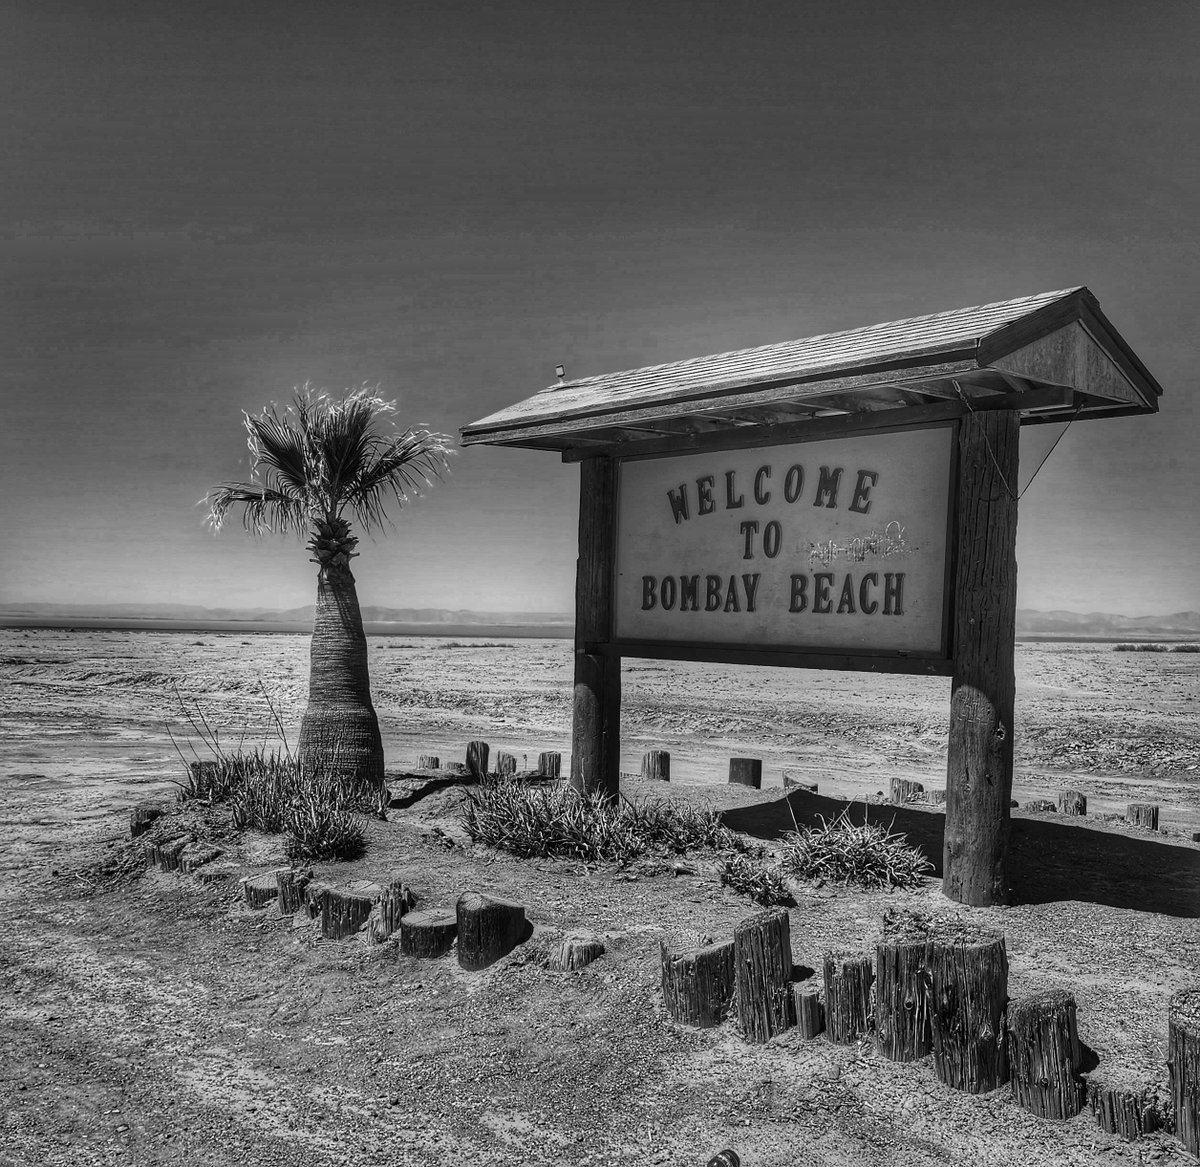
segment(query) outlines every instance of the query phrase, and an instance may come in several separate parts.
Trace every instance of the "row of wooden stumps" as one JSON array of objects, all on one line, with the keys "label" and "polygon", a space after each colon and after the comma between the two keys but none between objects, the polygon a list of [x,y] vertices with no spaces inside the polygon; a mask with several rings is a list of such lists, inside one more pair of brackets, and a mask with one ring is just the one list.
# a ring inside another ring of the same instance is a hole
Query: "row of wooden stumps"
[{"label": "row of wooden stumps", "polygon": [[[497,751],[493,760],[488,742],[480,740],[468,743],[465,763],[452,763],[447,766],[480,779],[491,776],[508,777],[516,775],[518,771],[516,755],[506,751]],[[561,776],[561,753],[554,751],[544,751],[539,754],[536,770],[532,772],[536,777],[557,778]],[[439,770],[443,768],[442,760],[438,755],[420,754],[417,761],[417,770]]]},{"label": "row of wooden stumps", "polygon": [[[761,758],[737,757],[729,759],[728,780],[730,784],[747,786],[756,789],[762,787],[763,763]],[[644,753],[641,765],[640,777],[647,780],[671,781],[671,754],[665,750],[652,750]],[[798,777],[796,771],[785,769],[783,775],[785,788],[801,787],[814,793],[818,789],[816,785]]]},{"label": "row of wooden stumps", "polygon": [[[1131,1140],[1160,1127],[1166,1119],[1151,1088],[1083,1081],[1074,995],[1062,989],[1047,990],[1010,1002],[1007,993],[1008,966],[1004,936],[962,922],[936,927],[902,913],[886,918],[874,955],[826,951],[820,978],[797,979],[791,951],[789,914],[774,908],[740,921],[731,940],[693,946],[661,944],[661,981],[665,1007],[678,1022],[699,1027],[718,1026],[734,1008],[746,1041],[760,1044],[794,1026],[805,1039],[824,1033],[833,1044],[849,1044],[872,1039],[880,1056],[905,1063],[931,1055],[937,1078],[951,1088],[979,1094],[1010,1083],[1014,1101],[1032,1113],[1047,1119],[1070,1119],[1088,1104],[1102,1129]],[[1169,1011],[1169,1067],[1177,1134],[1189,1152],[1200,1157],[1200,988],[1174,996]]]}]

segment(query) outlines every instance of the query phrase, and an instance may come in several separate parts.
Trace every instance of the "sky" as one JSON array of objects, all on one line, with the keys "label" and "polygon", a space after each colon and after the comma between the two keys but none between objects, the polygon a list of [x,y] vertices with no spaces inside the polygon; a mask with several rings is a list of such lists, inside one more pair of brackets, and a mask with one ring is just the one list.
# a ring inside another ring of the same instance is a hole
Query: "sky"
[{"label": "sky", "polygon": [[[1160,415],[1076,422],[1020,501],[1018,606],[1143,615],[1200,609],[1200,418],[1195,408],[1200,272],[1200,7],[1191,2],[827,3],[317,3],[68,3],[10,0],[0,8],[0,535],[0,602],[157,603],[286,608],[313,602],[315,570],[297,541],[247,539],[236,524],[213,536],[197,503],[212,484],[248,473],[242,418],[307,382],[335,390],[368,382],[397,403],[400,420],[450,433],[553,382],[556,364],[581,377],[1084,284],[1164,388]],[[471,447],[455,455],[451,477],[399,514],[395,531],[361,545],[355,573],[364,605],[560,612],[573,607],[578,469],[547,452]],[[1022,431],[1022,487],[1063,427]]]}]

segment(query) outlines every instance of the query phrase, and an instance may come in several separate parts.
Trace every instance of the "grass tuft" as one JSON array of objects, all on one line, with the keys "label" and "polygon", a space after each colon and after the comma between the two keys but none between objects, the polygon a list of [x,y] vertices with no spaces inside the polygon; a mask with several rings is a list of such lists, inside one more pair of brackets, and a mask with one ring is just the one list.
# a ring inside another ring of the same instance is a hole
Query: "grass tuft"
[{"label": "grass tuft", "polygon": [[781,868],[797,878],[874,887],[915,887],[934,867],[920,849],[908,844],[906,837],[865,821],[859,825],[851,823],[847,809],[831,822],[821,821],[821,826],[800,829],[785,836],[781,850]]},{"label": "grass tuft", "polygon": [[755,851],[753,846],[720,823],[717,813],[652,799],[635,803],[625,800],[614,807],[599,797],[580,795],[565,784],[538,787],[512,780],[491,780],[472,792],[462,812],[462,823],[472,840],[508,850],[519,857],[554,857],[625,864],[649,851],[682,853],[699,848],[733,852]]},{"label": "grass tuft", "polygon": [[721,876],[721,883],[750,898],[755,902],[766,907],[777,906],[791,906],[795,904],[795,900],[786,882],[780,867],[743,855],[735,855],[726,860]]}]

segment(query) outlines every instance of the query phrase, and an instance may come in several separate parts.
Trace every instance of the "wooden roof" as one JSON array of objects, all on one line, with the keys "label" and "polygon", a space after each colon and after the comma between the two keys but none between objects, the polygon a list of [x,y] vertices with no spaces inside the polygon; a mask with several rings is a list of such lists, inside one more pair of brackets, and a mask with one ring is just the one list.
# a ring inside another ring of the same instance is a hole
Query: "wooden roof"
[{"label": "wooden roof", "polygon": [[566,457],[691,443],[713,432],[784,426],[789,430],[823,418],[851,419],[878,424],[906,424],[976,408],[1014,408],[1026,422],[1156,411],[1161,388],[1101,312],[1097,300],[1085,287],[1080,287],[655,366],[564,381],[461,429],[463,444],[501,444],[562,451]]}]

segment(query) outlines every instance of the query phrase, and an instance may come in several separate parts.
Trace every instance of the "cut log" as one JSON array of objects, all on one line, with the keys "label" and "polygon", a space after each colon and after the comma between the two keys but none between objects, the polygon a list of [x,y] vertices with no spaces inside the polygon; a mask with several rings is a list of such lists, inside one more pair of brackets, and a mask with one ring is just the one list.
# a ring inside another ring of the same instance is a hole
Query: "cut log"
[{"label": "cut log", "polygon": [[1200,987],[1192,987],[1175,993],[1170,999],[1168,1013],[1168,1072],[1170,1077],[1175,1121],[1175,1133],[1190,1155],[1200,1158]]},{"label": "cut log", "polygon": [[1005,1014],[1008,969],[1004,936],[964,923],[945,925],[931,933],[928,991],[935,1073],[944,1084],[973,1094],[994,1090],[1008,1080],[1008,1068]]},{"label": "cut log", "polygon": [[924,787],[921,782],[904,778],[892,777],[890,781],[889,792],[889,800],[894,803],[901,804],[917,801],[922,801],[924,797]]},{"label": "cut log", "polygon": [[1011,1005],[1008,1015],[1010,1072],[1013,1097],[1017,1103],[1039,1117],[1053,1119],[1070,1119],[1082,1109],[1085,1091],[1079,1072],[1081,1057],[1076,1025],[1076,1004],[1072,994],[1059,988],[1030,994]]},{"label": "cut log", "polygon": [[876,946],[875,1021],[877,1051],[890,1060],[907,1062],[925,1057],[933,1048],[926,989],[929,964],[929,928],[925,919],[909,913],[894,913],[885,917],[881,937]]},{"label": "cut log", "polygon": [[458,932],[458,960],[461,967],[471,971],[481,970],[495,963],[514,949],[523,939],[526,923],[525,911],[522,905],[475,892],[467,892],[460,896],[456,905]]},{"label": "cut log", "polygon": [[577,935],[569,936],[552,948],[547,963],[547,967],[561,971],[574,971],[585,967],[594,961],[604,953],[606,947],[598,937],[592,936]]},{"label": "cut log", "polygon": [[1159,804],[1147,803],[1131,803],[1127,805],[1126,820],[1132,824],[1145,827],[1153,831],[1157,831],[1159,822]]},{"label": "cut log", "polygon": [[731,939],[721,943],[696,946],[660,943],[661,979],[664,1003],[671,1016],[680,1023],[699,1028],[709,1028],[719,1025],[728,1015],[735,988],[734,944]]},{"label": "cut log", "polygon": [[369,943],[381,943],[393,935],[399,928],[402,917],[416,905],[416,897],[409,887],[401,880],[393,880],[387,885],[371,915],[371,923],[367,934]]},{"label": "cut log", "polygon": [[557,778],[561,777],[561,753],[552,751],[546,751],[539,754],[537,774],[540,777]]},{"label": "cut log", "polygon": [[773,908],[739,921],[734,930],[734,954],[738,1016],[747,1042],[761,1043],[786,1030],[792,1023],[791,981],[793,965],[790,941],[790,919],[786,909]]},{"label": "cut log", "polygon": [[473,741],[468,744],[466,755],[466,765],[468,772],[474,779],[481,780],[487,776],[490,750],[488,743],[481,741]]},{"label": "cut log", "polygon": [[417,763],[417,769],[430,769],[435,770],[440,769],[441,764],[439,756],[433,755],[419,755]]},{"label": "cut log", "polygon": [[279,906],[281,915],[293,915],[306,906],[305,892],[313,877],[312,869],[285,868],[276,871],[275,875],[279,896]]},{"label": "cut log", "polygon": [[1098,1126],[1103,1130],[1128,1141],[1134,1141],[1146,1134],[1162,1128],[1167,1107],[1157,1088],[1144,1083],[1114,1082],[1089,1077],[1087,1084],[1087,1100]]},{"label": "cut log", "polygon": [[825,1018],[820,986],[814,979],[809,981],[793,983],[792,987],[793,1005],[796,1026],[802,1038],[813,1039],[825,1030]]},{"label": "cut log", "polygon": [[1063,790],[1058,793],[1058,809],[1061,813],[1074,816],[1087,816],[1087,799],[1085,795],[1075,790]]},{"label": "cut log", "polygon": [[1024,805],[1024,810],[1035,813],[1044,813],[1057,812],[1058,808],[1058,804],[1053,800],[1041,799],[1027,801]]},{"label": "cut log", "polygon": [[164,872],[179,870],[180,856],[186,847],[194,841],[194,837],[190,833],[158,840],[150,845],[147,849],[147,860],[149,864],[156,865]]},{"label": "cut log", "polygon": [[426,959],[438,958],[448,953],[454,943],[457,932],[457,918],[455,913],[446,909],[429,909],[408,912],[400,919],[400,952],[405,955]]},{"label": "cut log", "polygon": [[784,768],[782,772],[783,776],[783,784],[785,789],[798,789],[814,793],[818,793],[818,784],[811,781],[805,772],[797,769]]},{"label": "cut log", "polygon": [[322,934],[326,939],[337,940],[356,933],[368,921],[377,898],[371,894],[341,889],[327,888],[321,898],[321,924]]},{"label": "cut log", "polygon": [[757,789],[761,788],[762,778],[762,760],[755,758],[730,758],[728,783],[749,786]]},{"label": "cut log", "polygon": [[246,905],[252,909],[259,909],[267,906],[279,895],[278,888],[274,872],[246,877],[242,882],[243,898]]},{"label": "cut log", "polygon": [[192,874],[206,864],[218,858],[224,853],[222,849],[214,845],[197,841],[189,844],[182,849],[178,858],[178,870],[184,874]]},{"label": "cut log", "polygon": [[873,977],[870,957],[860,953],[825,952],[823,966],[826,1034],[830,1041],[839,1044],[852,1044],[871,1032],[873,1018],[871,991]]},{"label": "cut log", "polygon": [[164,814],[163,808],[155,804],[147,803],[140,803],[132,807],[130,813],[130,837],[135,839],[149,830],[152,824]]},{"label": "cut log", "polygon": [[511,776],[516,773],[517,765],[516,757],[512,754],[504,751],[498,751],[496,755],[495,764],[495,771],[498,775],[505,776]]},{"label": "cut log", "polygon": [[641,767],[641,778],[648,780],[659,780],[669,782],[671,770],[671,756],[669,752],[664,750],[650,750],[643,755]]}]

